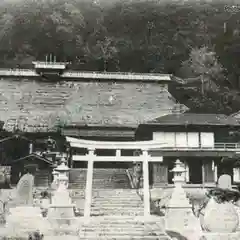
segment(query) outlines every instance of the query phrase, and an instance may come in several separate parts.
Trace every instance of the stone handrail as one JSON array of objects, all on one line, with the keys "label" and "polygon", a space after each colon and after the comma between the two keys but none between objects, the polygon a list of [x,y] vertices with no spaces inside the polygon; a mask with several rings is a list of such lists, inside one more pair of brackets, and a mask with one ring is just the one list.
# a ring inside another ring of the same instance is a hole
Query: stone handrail
[{"label": "stone handrail", "polygon": [[132,189],[134,189],[134,185],[131,173],[130,173],[129,169],[126,169],[126,171],[130,184]]}]

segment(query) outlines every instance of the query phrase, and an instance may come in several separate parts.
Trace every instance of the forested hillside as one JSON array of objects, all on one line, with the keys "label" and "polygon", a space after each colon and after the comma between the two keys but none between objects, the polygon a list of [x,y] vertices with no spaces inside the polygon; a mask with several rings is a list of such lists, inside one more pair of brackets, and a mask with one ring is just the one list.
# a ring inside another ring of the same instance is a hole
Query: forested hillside
[{"label": "forested hillside", "polygon": [[180,78],[184,79],[183,83],[178,83],[170,88],[179,101],[188,105],[194,111],[220,112],[229,114],[240,109],[240,100],[238,94],[240,87],[239,81],[240,65],[240,1],[235,1],[235,8],[227,1],[214,1],[210,2],[196,1],[160,1],[100,0],[91,1],[87,0],[28,0],[0,1],[0,66],[13,67],[18,65],[22,67],[30,66],[32,59],[45,60],[47,54],[54,54],[59,61],[70,61],[73,69],[108,71],[154,72],[171,73]]}]

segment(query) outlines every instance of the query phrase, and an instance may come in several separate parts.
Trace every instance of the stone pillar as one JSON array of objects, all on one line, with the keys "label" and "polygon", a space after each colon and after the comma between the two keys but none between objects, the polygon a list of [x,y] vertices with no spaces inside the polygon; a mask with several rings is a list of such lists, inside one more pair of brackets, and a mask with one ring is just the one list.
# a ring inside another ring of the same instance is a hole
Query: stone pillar
[{"label": "stone pillar", "polygon": [[149,155],[147,150],[144,150],[142,155],[143,157],[143,187],[144,205],[144,218],[148,218],[150,215],[150,200],[149,183],[149,163],[148,161]]},{"label": "stone pillar", "polygon": [[84,215],[84,217],[90,218],[91,209],[92,193],[93,171],[94,161],[94,159],[95,154],[94,153],[95,149],[89,149],[89,152],[88,157],[89,157],[88,161],[87,178],[86,182],[85,197]]}]

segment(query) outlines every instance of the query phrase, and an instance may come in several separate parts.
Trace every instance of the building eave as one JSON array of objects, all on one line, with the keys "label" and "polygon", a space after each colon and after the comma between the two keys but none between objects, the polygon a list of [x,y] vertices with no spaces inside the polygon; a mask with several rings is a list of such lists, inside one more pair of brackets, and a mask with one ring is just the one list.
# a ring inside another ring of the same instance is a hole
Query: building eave
[{"label": "building eave", "polygon": [[47,163],[51,165],[53,165],[53,163],[49,160],[43,157],[38,155],[38,154],[33,153],[31,154],[30,154],[24,157],[14,160],[13,159],[13,163],[14,163],[28,159],[36,158],[37,159]]}]

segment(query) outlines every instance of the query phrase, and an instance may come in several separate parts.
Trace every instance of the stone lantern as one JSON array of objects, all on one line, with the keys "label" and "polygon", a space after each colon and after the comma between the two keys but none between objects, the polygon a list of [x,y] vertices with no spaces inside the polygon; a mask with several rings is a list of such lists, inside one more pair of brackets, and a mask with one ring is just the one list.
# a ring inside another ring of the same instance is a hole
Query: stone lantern
[{"label": "stone lantern", "polygon": [[175,166],[172,171],[174,176],[173,180],[175,187],[168,202],[165,217],[165,230],[177,232],[183,236],[187,239],[191,240],[200,239],[201,235],[201,227],[198,219],[194,216],[192,211],[192,207],[188,200],[185,192],[182,186],[185,182],[185,173],[186,171],[182,164],[180,160],[176,160]]},{"label": "stone lantern", "polygon": [[182,165],[181,161],[178,159],[177,158],[175,165],[175,166],[172,170],[171,172],[173,172],[173,176],[174,176],[172,180],[173,180],[175,187],[182,187],[182,186],[185,182],[185,174],[186,170],[185,169]]},{"label": "stone lantern", "polygon": [[58,184],[58,188],[62,188],[67,189],[68,187],[69,180],[68,176],[70,168],[69,170],[69,168],[66,164],[66,159],[63,157],[62,156],[60,163],[56,169],[55,167],[55,171],[57,172],[56,176],[57,174],[57,179],[56,179]]},{"label": "stone lantern", "polygon": [[52,172],[53,177],[52,186],[53,189],[56,189],[58,185],[58,181],[57,183],[58,179],[59,172],[57,172],[54,168]]}]

